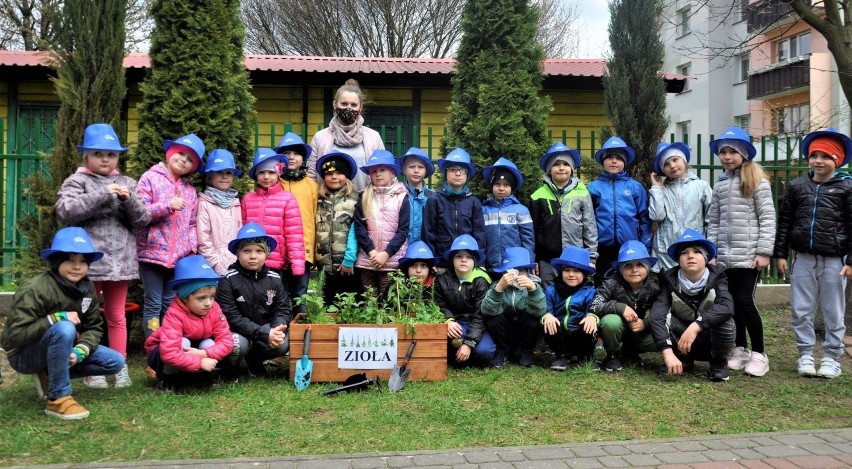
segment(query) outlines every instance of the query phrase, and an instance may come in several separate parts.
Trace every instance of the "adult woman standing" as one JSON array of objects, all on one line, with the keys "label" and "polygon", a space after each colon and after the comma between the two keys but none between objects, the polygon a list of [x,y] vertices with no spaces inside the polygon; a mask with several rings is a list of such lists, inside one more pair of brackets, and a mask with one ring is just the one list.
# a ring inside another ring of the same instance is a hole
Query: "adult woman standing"
[{"label": "adult woman standing", "polygon": [[[363,126],[364,120],[361,114],[363,109],[364,95],[355,79],[350,79],[336,91],[333,103],[334,114],[327,128],[319,131],[314,137],[311,143],[313,150],[307,166],[308,176],[318,181],[315,165],[318,158],[333,151],[343,152],[351,156],[359,167],[363,166],[370,155],[377,149],[384,149],[384,145],[380,135],[375,131]],[[360,172],[352,181],[357,191],[363,190],[368,182],[368,177]]]}]

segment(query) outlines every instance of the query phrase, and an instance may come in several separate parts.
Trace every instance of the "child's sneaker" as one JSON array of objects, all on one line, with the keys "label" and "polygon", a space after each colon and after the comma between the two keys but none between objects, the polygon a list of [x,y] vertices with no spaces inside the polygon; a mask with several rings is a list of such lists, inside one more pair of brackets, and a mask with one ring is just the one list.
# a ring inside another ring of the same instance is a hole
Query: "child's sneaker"
[{"label": "child's sneaker", "polygon": [[131,386],[132,382],[129,373],[128,366],[125,364],[119,372],[114,375],[115,382],[114,383],[115,388],[122,388]]},{"label": "child's sneaker", "polygon": [[711,362],[708,374],[709,379],[714,382],[729,381],[730,373],[726,363],[719,363]]},{"label": "child's sneaker", "polygon": [[797,373],[801,376],[812,377],[817,375],[817,371],[815,367],[814,359],[812,355],[801,355],[797,362]]},{"label": "child's sneaker", "polygon": [[729,369],[734,370],[741,370],[745,368],[750,362],[752,353],[747,349],[743,347],[736,347],[733,352],[727,363]]},{"label": "child's sneaker", "polygon": [[90,412],[76,402],[73,397],[69,395],[55,400],[48,400],[45,413],[65,420],[74,420],[83,419],[89,416]]},{"label": "child's sneaker", "polygon": [[95,389],[104,389],[108,388],[108,384],[104,376],[100,375],[90,376],[84,377],[84,383],[88,388]]},{"label": "child's sneaker", "polygon": [[569,361],[568,357],[564,356],[560,356],[553,360],[550,366],[551,370],[560,371],[566,371]]},{"label": "child's sneaker", "polygon": [[622,366],[621,362],[617,356],[613,354],[608,356],[605,361],[604,369],[609,372],[616,372],[622,370]]},{"label": "child's sneaker", "polygon": [[46,370],[42,370],[33,376],[36,389],[39,399],[47,399],[48,397],[49,384]]},{"label": "child's sneaker", "polygon": [[830,379],[839,377],[841,374],[841,368],[840,363],[836,360],[830,357],[826,356],[822,358],[820,367],[817,373],[818,377],[826,378]]},{"label": "child's sneaker", "polygon": [[756,377],[763,377],[769,370],[768,357],[764,354],[752,351],[751,354],[751,359],[745,367],[744,370],[745,374]]},{"label": "child's sneaker", "polygon": [[605,349],[602,338],[598,337],[596,341],[596,344],[594,348],[593,355],[593,360],[597,363],[603,365],[608,355]]}]

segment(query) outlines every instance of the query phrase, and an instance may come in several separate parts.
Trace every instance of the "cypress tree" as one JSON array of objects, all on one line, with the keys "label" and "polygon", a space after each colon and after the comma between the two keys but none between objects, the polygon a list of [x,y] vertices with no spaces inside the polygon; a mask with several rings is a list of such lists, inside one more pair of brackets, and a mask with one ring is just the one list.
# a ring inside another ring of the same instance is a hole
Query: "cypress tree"
[{"label": "cypress tree", "polygon": [[545,55],[542,46],[535,41],[538,10],[525,0],[468,0],[465,5],[461,24],[463,35],[458,51],[456,73],[452,79],[453,90],[442,148],[444,153],[456,146],[464,148],[470,153],[475,165],[480,169],[503,156],[515,162],[527,181],[521,189],[523,195],[528,195],[535,187],[534,181],[539,173],[538,160],[547,148],[545,130],[551,103],[549,97],[540,96],[543,78],[542,61]]},{"label": "cypress tree", "polygon": [[635,162],[627,169],[633,178],[648,186],[657,144],[661,141],[669,122],[666,112],[666,96],[665,83],[659,68],[663,61],[664,48],[659,36],[658,27],[662,10],[661,0],[614,0],[609,3],[610,13],[609,34],[612,56],[607,62],[608,74],[603,79],[605,113],[614,126],[601,132],[605,136],[615,133],[624,139],[636,152]]},{"label": "cypress tree", "polygon": [[56,59],[53,64],[57,76],[53,80],[57,95],[61,101],[57,125],[57,137],[52,152],[45,156],[45,171],[37,171],[27,180],[36,208],[33,214],[22,219],[21,228],[26,233],[28,245],[15,267],[18,272],[30,274],[44,269],[39,254],[40,250],[49,246],[59,225],[54,210],[58,190],[64,179],[73,173],[83,162],[75,146],[81,143],[85,127],[90,123],[101,122],[109,123],[119,132],[121,106],[126,92],[123,66],[125,33],[125,2],[118,0],[65,0],[62,9],[62,19],[56,45]]},{"label": "cypress tree", "polygon": [[150,51],[151,69],[141,86],[143,97],[139,107],[140,121],[138,147],[134,157],[134,173],[139,174],[163,159],[162,141],[194,132],[204,140],[208,150],[215,148],[224,148],[233,152],[241,169],[247,170],[252,156],[251,139],[256,119],[247,71],[243,63],[243,51],[244,30],[239,16],[240,0],[211,0],[204,2],[189,0],[154,0],[151,11],[154,22]]}]

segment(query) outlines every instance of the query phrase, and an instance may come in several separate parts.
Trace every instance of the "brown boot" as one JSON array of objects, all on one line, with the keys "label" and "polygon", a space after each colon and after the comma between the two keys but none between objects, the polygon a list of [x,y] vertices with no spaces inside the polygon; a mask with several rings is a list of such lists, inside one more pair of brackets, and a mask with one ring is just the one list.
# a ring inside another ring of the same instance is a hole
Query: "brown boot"
[{"label": "brown boot", "polygon": [[74,420],[83,419],[89,416],[89,411],[76,402],[73,397],[69,395],[53,400],[48,400],[45,413],[65,420]]}]

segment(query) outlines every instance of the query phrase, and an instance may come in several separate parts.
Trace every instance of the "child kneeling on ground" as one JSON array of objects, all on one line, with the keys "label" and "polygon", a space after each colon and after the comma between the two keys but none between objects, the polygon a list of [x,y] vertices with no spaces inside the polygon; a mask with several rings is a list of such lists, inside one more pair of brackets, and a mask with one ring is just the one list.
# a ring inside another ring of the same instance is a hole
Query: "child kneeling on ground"
[{"label": "child kneeling on ground", "polygon": [[676,375],[692,370],[694,360],[709,361],[710,365],[708,376],[713,381],[725,381],[729,380],[728,358],[734,345],[735,327],[733,317],[733,301],[728,289],[728,281],[724,271],[717,270],[716,266],[707,264],[716,257],[717,247],[696,230],[688,229],[667,250],[671,258],[678,259],[679,265],[659,275],[661,293],[652,307],[650,319],[651,330],[657,347],[663,353],[665,373]]},{"label": "child kneeling on ground", "polygon": [[0,345],[6,350],[10,366],[19,373],[36,375],[36,387],[40,397],[47,398],[46,414],[67,420],[85,419],[90,413],[71,397],[71,378],[116,374],[126,363],[121,354],[105,346],[99,346],[103,333],[103,320],[100,314],[93,284],[87,275],[91,263],[100,259],[104,253],[96,251],[87,233],[81,227],[70,227],[59,230],[55,235],[50,249],[41,250],[41,257],[50,263],[50,269],[34,278],[17,291],[6,319],[5,329],[0,339]]},{"label": "child kneeling on ground", "polygon": [[229,243],[229,250],[237,255],[237,261],[219,282],[216,297],[227,319],[233,335],[234,349],[231,355],[231,364],[239,368],[247,367],[252,374],[261,375],[265,371],[264,362],[271,369],[280,368],[289,348],[288,326],[292,319],[292,311],[290,298],[279,274],[264,265],[269,252],[275,249],[277,242],[256,222],[249,222],[240,229],[236,238]]},{"label": "child kneeling on ground", "polygon": [[175,278],[169,282],[169,287],[175,290],[177,295],[173,300],[167,311],[162,324],[145,342],[148,364],[157,374],[159,392],[191,385],[212,387],[214,383],[212,373],[219,361],[227,357],[232,351],[233,341],[226,318],[215,300],[217,282],[220,278],[202,255],[192,255],[178,261],[175,268]]},{"label": "child kneeling on ground", "polygon": [[660,292],[658,284],[649,274],[657,259],[650,256],[644,245],[637,240],[630,240],[622,245],[619,252],[618,260],[612,263],[612,271],[597,290],[590,310],[600,318],[599,333],[607,354],[602,367],[607,371],[613,372],[622,370],[622,361],[640,365],[642,361],[639,354],[657,351],[649,326],[649,311]]}]

